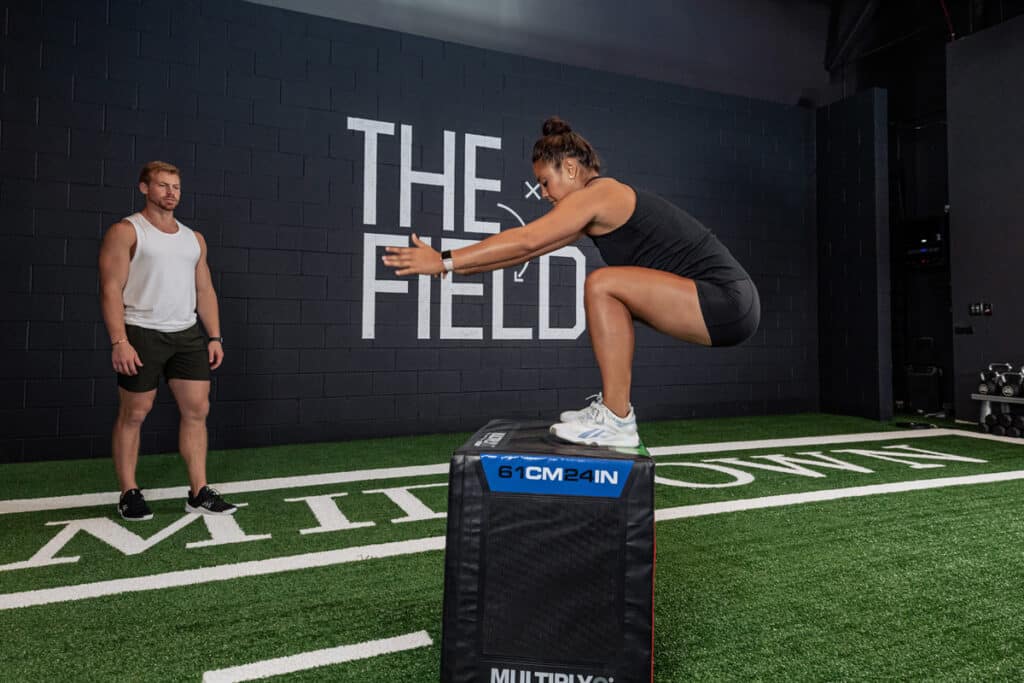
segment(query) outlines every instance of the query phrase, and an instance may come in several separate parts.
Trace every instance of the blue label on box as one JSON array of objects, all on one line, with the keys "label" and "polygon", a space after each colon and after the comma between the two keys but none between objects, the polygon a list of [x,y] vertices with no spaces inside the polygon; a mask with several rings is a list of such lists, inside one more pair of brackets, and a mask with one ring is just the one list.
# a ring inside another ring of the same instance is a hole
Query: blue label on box
[{"label": "blue label on box", "polygon": [[490,490],[496,492],[583,496],[615,498],[620,497],[633,463],[629,460],[613,460],[585,458],[508,454],[481,454],[480,459]]}]

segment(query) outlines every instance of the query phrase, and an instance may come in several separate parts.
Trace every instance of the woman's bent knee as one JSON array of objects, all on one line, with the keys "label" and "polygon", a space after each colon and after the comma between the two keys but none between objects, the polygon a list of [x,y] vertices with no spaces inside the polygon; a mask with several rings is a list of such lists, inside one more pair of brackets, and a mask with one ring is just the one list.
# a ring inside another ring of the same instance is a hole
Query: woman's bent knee
[{"label": "woman's bent knee", "polygon": [[610,294],[615,280],[615,274],[611,267],[602,267],[591,272],[586,278],[584,288],[584,292],[585,298],[591,298],[602,296],[606,296]]}]

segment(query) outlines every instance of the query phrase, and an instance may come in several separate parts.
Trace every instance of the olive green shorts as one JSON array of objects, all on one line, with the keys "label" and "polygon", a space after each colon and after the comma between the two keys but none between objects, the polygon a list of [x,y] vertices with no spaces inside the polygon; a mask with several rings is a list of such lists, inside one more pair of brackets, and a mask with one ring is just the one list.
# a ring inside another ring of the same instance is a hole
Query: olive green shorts
[{"label": "olive green shorts", "polygon": [[210,380],[210,372],[207,346],[208,340],[197,322],[192,328],[177,332],[168,333],[130,325],[126,325],[126,337],[138,354],[143,364],[136,375],[117,374],[117,379],[119,387],[132,392],[146,392],[157,388],[161,374],[168,379]]}]

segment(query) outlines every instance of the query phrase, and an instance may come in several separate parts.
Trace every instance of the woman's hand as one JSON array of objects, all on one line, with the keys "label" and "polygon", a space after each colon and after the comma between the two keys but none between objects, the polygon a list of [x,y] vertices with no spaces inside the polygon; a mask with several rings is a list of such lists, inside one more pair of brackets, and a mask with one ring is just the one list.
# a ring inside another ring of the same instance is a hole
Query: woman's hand
[{"label": "woman's hand", "polygon": [[411,237],[414,247],[399,247],[389,246],[385,248],[385,253],[382,257],[383,263],[388,267],[394,268],[398,276],[422,274],[431,275],[437,275],[446,274],[439,252],[421,240],[414,232]]}]

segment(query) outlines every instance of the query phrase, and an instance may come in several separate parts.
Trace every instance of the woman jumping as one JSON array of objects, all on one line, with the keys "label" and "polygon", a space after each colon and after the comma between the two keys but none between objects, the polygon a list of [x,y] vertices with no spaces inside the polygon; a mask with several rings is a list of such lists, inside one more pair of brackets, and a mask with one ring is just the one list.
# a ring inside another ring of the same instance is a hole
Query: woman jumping
[{"label": "woman jumping", "polygon": [[586,235],[594,241],[608,267],[595,269],[586,277],[584,302],[588,329],[602,380],[602,390],[585,409],[561,412],[560,421],[549,429],[558,437],[574,443],[634,447],[639,444],[635,413],[630,402],[635,318],[674,338],[707,346],[737,345],[754,335],[760,319],[759,294],[749,275],[714,234],[688,213],[664,199],[600,174],[600,162],[594,147],[562,120],[554,116],[543,123],[543,136],[533,145],[533,171],[553,209],[533,222],[495,234],[474,245],[440,253],[412,234],[413,247],[387,247],[382,261],[399,275],[473,274],[517,265],[561,248]]}]

